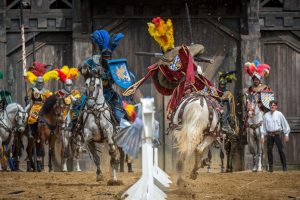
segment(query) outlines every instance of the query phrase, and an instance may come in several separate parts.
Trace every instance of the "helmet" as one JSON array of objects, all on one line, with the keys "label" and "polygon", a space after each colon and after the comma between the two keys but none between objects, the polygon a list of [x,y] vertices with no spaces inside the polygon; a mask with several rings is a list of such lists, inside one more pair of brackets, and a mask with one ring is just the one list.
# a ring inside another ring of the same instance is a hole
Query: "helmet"
[{"label": "helmet", "polygon": [[112,51],[109,49],[103,49],[101,56],[102,56],[102,60],[110,60],[112,57]]},{"label": "helmet", "polygon": [[71,79],[67,79],[64,84],[64,89],[69,93],[72,91],[73,83]]},{"label": "helmet", "polygon": [[262,81],[262,78],[264,78],[257,73],[255,71],[252,76],[252,79],[256,78],[261,81]]},{"label": "helmet", "polygon": [[42,76],[38,76],[37,79],[35,86],[38,90],[42,90],[44,86],[44,80]]}]

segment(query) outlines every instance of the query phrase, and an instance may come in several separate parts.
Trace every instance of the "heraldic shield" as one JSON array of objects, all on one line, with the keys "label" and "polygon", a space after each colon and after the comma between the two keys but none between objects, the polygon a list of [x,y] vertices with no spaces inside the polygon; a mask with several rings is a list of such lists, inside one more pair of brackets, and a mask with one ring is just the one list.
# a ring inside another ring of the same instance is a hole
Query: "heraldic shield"
[{"label": "heraldic shield", "polygon": [[274,93],[272,92],[261,92],[261,99],[263,106],[267,108],[268,109],[270,109],[270,106],[269,105],[270,101],[274,100]]},{"label": "heraldic shield", "polygon": [[130,75],[127,64],[127,59],[123,58],[121,59],[107,60],[110,72],[113,79],[116,84],[124,89],[126,89],[130,86],[132,85],[133,81]]}]

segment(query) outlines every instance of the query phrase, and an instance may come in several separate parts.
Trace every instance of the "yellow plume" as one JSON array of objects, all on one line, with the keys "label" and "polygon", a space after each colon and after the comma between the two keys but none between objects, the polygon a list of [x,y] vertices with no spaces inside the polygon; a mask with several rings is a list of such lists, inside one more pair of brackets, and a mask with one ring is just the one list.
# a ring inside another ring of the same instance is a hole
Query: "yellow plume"
[{"label": "yellow plume", "polygon": [[54,70],[50,70],[52,71],[49,71],[43,75],[43,78],[45,82],[46,82],[53,78],[57,80],[59,80],[58,72]]},{"label": "yellow plume", "polygon": [[161,47],[164,52],[165,52],[170,49],[174,48],[174,37],[172,21],[169,18],[166,23],[159,17],[157,17],[152,19],[152,22],[147,23],[148,25],[148,31],[149,33]]},{"label": "yellow plume", "polygon": [[37,80],[37,76],[33,73],[31,71],[27,71],[27,80],[28,80],[30,84],[32,84]]},{"label": "yellow plume", "polygon": [[69,72],[67,75],[68,80],[70,77],[72,79],[78,77],[79,73],[78,74],[78,69],[76,68],[71,68],[70,67]]},{"label": "yellow plume", "polygon": [[65,66],[62,67],[61,70],[66,76],[68,75],[70,70],[69,71],[69,67],[65,65]]}]

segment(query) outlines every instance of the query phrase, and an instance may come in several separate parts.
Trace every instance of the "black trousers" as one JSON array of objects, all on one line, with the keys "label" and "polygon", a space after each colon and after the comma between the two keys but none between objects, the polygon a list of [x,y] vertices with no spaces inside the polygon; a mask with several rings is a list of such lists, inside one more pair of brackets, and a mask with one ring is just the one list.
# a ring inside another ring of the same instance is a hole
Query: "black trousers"
[{"label": "black trousers", "polygon": [[281,162],[283,169],[285,169],[287,168],[286,163],[286,159],[285,154],[283,150],[283,144],[279,134],[275,135],[268,135],[267,137],[267,141],[268,157],[269,167],[272,168],[273,168],[273,154],[272,152],[274,144],[275,143],[277,147],[280,157]]}]

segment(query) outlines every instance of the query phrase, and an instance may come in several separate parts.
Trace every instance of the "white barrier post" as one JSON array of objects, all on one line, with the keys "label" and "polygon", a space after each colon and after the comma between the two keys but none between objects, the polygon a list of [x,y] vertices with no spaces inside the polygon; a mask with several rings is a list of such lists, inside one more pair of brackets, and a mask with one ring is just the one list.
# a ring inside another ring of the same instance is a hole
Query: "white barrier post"
[{"label": "white barrier post", "polygon": [[159,188],[154,184],[154,180],[153,153],[153,138],[154,126],[153,128],[154,120],[154,98],[146,98],[141,100],[142,104],[142,117],[144,126],[144,130],[142,148],[142,177],[131,187],[121,196],[124,197],[128,200],[163,200],[167,197],[165,193]]}]

